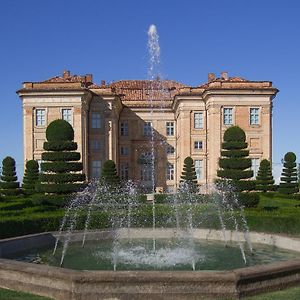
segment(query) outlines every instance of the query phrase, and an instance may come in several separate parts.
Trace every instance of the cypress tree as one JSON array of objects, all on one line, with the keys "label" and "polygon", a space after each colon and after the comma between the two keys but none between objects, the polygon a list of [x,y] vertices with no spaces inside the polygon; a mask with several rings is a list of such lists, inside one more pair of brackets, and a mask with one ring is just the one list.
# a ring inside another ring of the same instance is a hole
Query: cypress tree
[{"label": "cypress tree", "polygon": [[79,162],[80,158],[80,153],[73,150],[77,150],[77,143],[74,142],[74,131],[71,125],[66,120],[55,120],[49,124],[46,130],[46,136],[47,140],[44,144],[44,151],[42,154],[41,172],[39,180],[40,182],[37,186],[37,190],[45,193],[64,194],[72,193],[77,191],[84,187],[83,181],[85,180],[85,176],[82,172],[83,166],[81,162]]},{"label": "cypress tree", "polygon": [[182,173],[180,182],[187,186],[189,190],[189,192],[193,193],[197,193],[198,192],[198,188],[197,179],[195,168],[193,160],[191,157],[186,157],[184,161],[183,171]]},{"label": "cypress tree", "polygon": [[101,180],[112,187],[116,187],[120,185],[120,180],[117,174],[116,166],[114,161],[112,160],[108,160],[104,162],[102,171],[100,179]]},{"label": "cypress tree", "polygon": [[24,176],[23,180],[22,189],[25,194],[33,194],[35,191],[35,186],[38,181],[39,175],[39,166],[37,161],[33,160],[30,160],[26,162],[26,167]]},{"label": "cypress tree", "polygon": [[289,152],[285,154],[284,158],[284,162],[280,185],[279,186],[279,192],[285,194],[293,194],[298,192],[299,190],[297,172],[296,156],[293,152]]},{"label": "cypress tree", "polygon": [[224,180],[228,181],[233,187],[238,194],[241,203],[246,206],[256,206],[259,201],[258,195],[254,194],[247,194],[242,192],[254,190],[255,188],[255,182],[249,179],[253,177],[253,171],[248,169],[251,167],[251,159],[247,156],[249,156],[249,150],[246,149],[248,145],[246,141],[246,136],[244,131],[240,127],[236,126],[232,126],[225,131],[224,136],[224,141],[222,144],[221,157],[219,160],[219,164],[220,170],[217,171],[217,176],[221,178],[221,181]]},{"label": "cypress tree", "polygon": [[256,179],[255,183],[256,185],[256,190],[259,190],[264,192],[271,191],[275,190],[274,181],[272,174],[271,165],[269,161],[265,159],[261,161],[260,165]]},{"label": "cypress tree", "polygon": [[5,196],[9,196],[18,195],[20,192],[19,185],[19,181],[18,183],[17,178],[15,164],[15,160],[11,157],[7,156],[9,157],[4,158],[2,162],[2,174],[0,184],[0,193],[4,195]]}]

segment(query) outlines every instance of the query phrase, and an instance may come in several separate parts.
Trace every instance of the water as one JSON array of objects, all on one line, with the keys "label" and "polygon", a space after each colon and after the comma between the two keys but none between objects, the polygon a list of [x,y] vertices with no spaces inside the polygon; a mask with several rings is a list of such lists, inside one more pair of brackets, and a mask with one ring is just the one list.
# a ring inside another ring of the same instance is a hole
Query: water
[{"label": "water", "polygon": [[[178,243],[177,239],[157,239],[157,247],[155,252],[153,252],[152,245],[152,239],[137,239],[133,240],[125,239],[120,239],[117,270],[149,270],[174,271],[191,270],[191,257],[194,261],[196,271],[211,270],[229,270],[242,267],[276,262],[284,260],[300,258],[300,253],[281,249],[271,246],[255,244],[252,254],[245,246],[245,254],[247,258],[247,263],[245,264],[243,258],[240,254],[240,249],[238,243],[229,243],[225,248],[223,243],[219,241],[195,240],[193,249],[187,245]],[[104,239],[97,241],[87,241],[83,249],[80,242],[70,243],[67,256],[65,258],[64,267],[79,270],[114,270],[113,243],[115,241],[108,239]],[[59,266],[61,257],[58,252],[53,257],[51,249],[36,249],[28,252],[19,254],[13,258],[18,260],[55,266]]]},{"label": "water", "polygon": [[[131,239],[131,227],[152,227],[152,245],[150,255],[148,249],[146,253],[155,261],[155,265],[164,264],[163,253],[171,255],[176,265],[176,259],[182,263],[184,259],[190,270],[196,270],[198,257],[202,252],[194,237],[194,229],[203,227],[208,228],[215,228],[218,220],[217,228],[221,228],[224,233],[226,229],[233,229],[236,233],[238,244],[243,262],[247,264],[246,250],[242,238],[246,238],[246,247],[251,253],[252,247],[249,237],[247,225],[242,208],[238,206],[238,200],[231,187],[225,183],[221,186],[204,187],[205,191],[209,190],[209,201],[203,200],[200,195],[193,194],[185,183],[182,183],[178,193],[169,197],[163,214],[158,210],[159,206],[153,200],[151,204],[146,204],[141,202],[137,191],[139,187],[134,182],[130,181],[122,187],[117,188],[109,186],[103,182],[91,182],[83,192],[77,194],[71,202],[62,221],[53,253],[54,257],[60,254],[60,266],[65,266],[69,253],[69,245],[74,231],[79,229],[84,231],[81,246],[86,250],[86,235],[90,229],[102,228],[101,221],[111,229],[113,237],[110,252],[113,270],[119,270],[122,266],[125,255],[134,257],[139,246],[134,245],[137,239]],[[150,84],[148,96],[148,105],[150,109],[150,120],[153,120],[153,110],[164,107],[164,88],[160,73],[160,54],[159,37],[155,25],[150,25],[148,32],[148,47],[149,55],[148,78]],[[157,244],[156,237],[157,227],[176,227],[178,234],[176,241],[177,245],[175,257],[173,251],[165,251]],[[146,166],[151,168],[151,183],[150,192],[154,195],[156,183],[155,181],[157,160],[155,156],[155,150],[157,143],[153,126],[151,126],[148,153],[150,153]],[[124,246],[122,238],[119,234],[122,228],[126,228],[131,247],[124,252]],[[160,107],[155,104],[158,90],[162,99]],[[62,248],[57,252],[59,243]],[[243,237],[239,236],[242,231]]]}]

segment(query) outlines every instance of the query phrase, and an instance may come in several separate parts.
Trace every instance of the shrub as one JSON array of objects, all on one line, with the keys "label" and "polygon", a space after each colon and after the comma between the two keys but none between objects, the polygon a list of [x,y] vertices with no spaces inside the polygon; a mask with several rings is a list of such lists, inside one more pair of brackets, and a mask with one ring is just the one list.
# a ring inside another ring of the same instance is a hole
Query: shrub
[{"label": "shrub", "polygon": [[245,207],[247,208],[251,208],[256,207],[259,203],[259,199],[260,199],[258,194],[254,193],[240,193],[239,196],[239,203]]},{"label": "shrub", "polygon": [[285,154],[284,159],[284,167],[282,173],[281,180],[279,188],[279,192],[285,194],[294,194],[298,192],[299,190],[297,174],[296,163],[296,156],[293,152],[289,152]]},{"label": "shrub", "polygon": [[114,161],[112,160],[108,160],[104,162],[102,171],[101,176],[101,180],[105,181],[104,182],[112,187],[118,187],[120,184],[120,180],[117,174],[116,166]]},{"label": "shrub", "polygon": [[191,157],[186,157],[184,161],[184,164],[180,182],[181,182],[182,186],[184,185],[188,188],[189,192],[193,193],[197,193],[198,192],[198,188],[197,179],[195,168],[193,160]]},{"label": "shrub", "polygon": [[36,191],[53,194],[70,194],[84,188],[85,175],[81,173],[83,166],[81,162],[79,162],[80,158],[80,153],[73,151],[77,149],[77,144],[73,142],[74,136],[74,132],[72,126],[67,122],[63,120],[55,120],[49,124],[46,130],[46,137],[48,141],[44,143],[44,148],[47,152],[42,152],[42,160],[41,169],[43,173],[40,176],[40,183],[36,187]]},{"label": "shrub", "polygon": [[26,167],[24,176],[23,180],[22,189],[25,194],[33,194],[35,191],[35,186],[38,181],[39,173],[39,167],[38,163],[34,160],[30,160],[26,162]]},{"label": "shrub", "polygon": [[19,183],[17,180],[15,165],[15,160],[11,157],[7,156],[9,157],[4,158],[2,163],[3,167],[2,168],[2,174],[0,184],[0,193],[4,195],[5,196],[16,195],[20,194]]},{"label": "shrub", "polygon": [[265,192],[269,191],[273,191],[275,190],[274,181],[272,174],[271,165],[269,161],[265,159],[261,161],[260,165],[256,179],[255,183],[256,185],[256,190],[259,190]]}]

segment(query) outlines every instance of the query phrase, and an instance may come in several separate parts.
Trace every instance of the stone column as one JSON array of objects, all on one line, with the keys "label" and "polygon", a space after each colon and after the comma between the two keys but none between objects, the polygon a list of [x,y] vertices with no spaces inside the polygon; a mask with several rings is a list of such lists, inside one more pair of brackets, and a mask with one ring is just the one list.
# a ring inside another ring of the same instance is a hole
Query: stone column
[{"label": "stone column", "polygon": [[23,135],[24,141],[23,139],[24,147],[24,164],[26,164],[26,161],[34,158],[33,155],[34,148],[33,147],[34,139],[33,141],[34,128],[33,130],[34,122],[34,112],[32,107],[27,107],[23,106]]},{"label": "stone column", "polygon": [[218,161],[220,156],[221,145],[222,139],[222,124],[221,120],[222,116],[221,107],[220,105],[212,104],[208,104],[207,110],[208,110],[207,116],[208,120],[207,121],[207,157],[208,161],[207,163],[208,171],[207,169],[208,183],[212,183],[217,176],[218,165]]}]

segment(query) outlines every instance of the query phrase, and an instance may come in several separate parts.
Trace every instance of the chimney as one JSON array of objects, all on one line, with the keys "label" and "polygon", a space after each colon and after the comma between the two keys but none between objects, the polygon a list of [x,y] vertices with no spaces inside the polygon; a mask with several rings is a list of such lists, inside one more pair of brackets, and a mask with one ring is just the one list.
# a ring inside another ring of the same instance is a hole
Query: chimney
[{"label": "chimney", "polygon": [[67,78],[70,77],[70,71],[68,70],[64,70],[63,73],[63,78]]},{"label": "chimney", "polygon": [[224,71],[222,72],[221,73],[221,80],[228,80],[228,72]]},{"label": "chimney", "polygon": [[215,74],[213,73],[208,73],[208,82],[211,82],[215,80],[216,78]]},{"label": "chimney", "polygon": [[105,80],[101,80],[101,86],[104,87],[106,86],[106,81]]},{"label": "chimney", "polygon": [[89,83],[92,83],[93,81],[93,75],[91,74],[86,74],[85,77],[85,81]]}]

